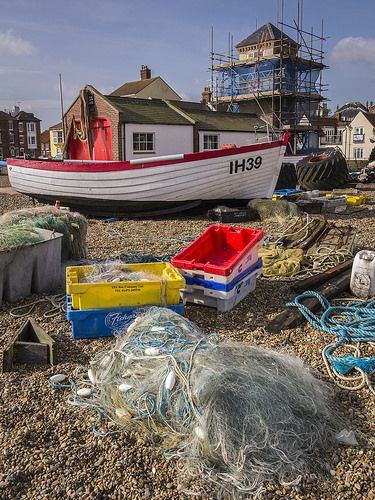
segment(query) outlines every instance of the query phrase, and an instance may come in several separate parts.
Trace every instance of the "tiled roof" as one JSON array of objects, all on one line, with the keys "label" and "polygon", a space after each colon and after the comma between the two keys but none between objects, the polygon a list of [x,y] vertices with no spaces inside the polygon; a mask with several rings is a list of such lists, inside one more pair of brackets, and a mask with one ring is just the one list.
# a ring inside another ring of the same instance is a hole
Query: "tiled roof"
[{"label": "tiled roof", "polygon": [[375,127],[375,114],[373,113],[363,112],[364,115],[371,124]]},{"label": "tiled roof", "polygon": [[136,94],[145,88],[159,77],[154,77],[152,78],[146,79],[130,82],[128,82],[124,84],[115,90],[109,95],[113,96],[123,96],[132,95]]},{"label": "tiled roof", "polygon": [[117,108],[121,115],[121,121],[127,123],[135,123],[183,125],[191,125],[190,121],[169,107],[165,101],[158,99],[145,99],[110,96],[105,96],[111,104]]},{"label": "tiled roof", "polygon": [[61,122],[57,123],[57,124],[50,127],[49,130],[62,130],[62,122]]},{"label": "tiled roof", "polygon": [[198,130],[227,131],[240,131],[238,132],[254,131],[254,127],[261,127],[265,125],[264,121],[260,120],[257,116],[249,113],[241,113],[219,112],[211,111],[208,109],[199,109],[189,105],[194,103],[185,103],[178,101],[173,101],[173,105],[181,110],[194,120]]},{"label": "tiled roof", "polygon": [[29,113],[22,111],[21,111],[16,115],[15,119],[19,120],[28,121],[41,121],[40,119],[36,118],[34,114],[33,113]]},{"label": "tiled roof", "polygon": [[0,111],[0,120],[7,120],[12,119],[12,116],[9,114],[3,111]]},{"label": "tiled roof", "polygon": [[278,28],[271,23],[266,23],[246,38],[236,45],[236,48],[259,44],[258,43],[273,40],[287,40],[295,44],[298,44],[293,39],[284,33]]}]

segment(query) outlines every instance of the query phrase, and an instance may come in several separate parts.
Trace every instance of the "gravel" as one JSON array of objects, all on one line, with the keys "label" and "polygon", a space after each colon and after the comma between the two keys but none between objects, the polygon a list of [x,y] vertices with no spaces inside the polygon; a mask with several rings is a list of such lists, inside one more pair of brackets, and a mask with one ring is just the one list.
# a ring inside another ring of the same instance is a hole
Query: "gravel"
[{"label": "gravel", "polygon": [[[75,408],[67,404],[67,396],[65,392],[51,390],[47,385],[48,378],[54,373],[64,373],[72,377],[76,367],[87,363],[92,355],[100,349],[108,349],[112,342],[109,338],[75,341],[71,339],[70,326],[63,314],[47,319],[43,317],[43,306],[38,306],[32,315],[58,343],[59,364],[55,367],[17,367],[13,372],[0,375],[0,499],[36,498],[139,499],[158,499],[215,498],[215,494],[204,485],[199,478],[181,478],[178,462],[163,459],[147,435],[125,432],[114,438],[101,438],[92,433],[92,427],[96,419],[94,412]],[[337,404],[344,415],[350,418],[360,443],[359,447],[336,447],[320,457],[327,471],[324,475],[306,474],[297,486],[267,485],[261,499],[332,499],[375,498],[374,449],[374,397],[367,388],[356,392],[336,388]],[[282,310],[285,302],[294,295],[287,283],[260,279],[255,293],[243,301],[232,311],[225,313],[197,306],[187,306],[185,315],[207,332],[215,331],[224,337],[294,353],[315,369],[317,376],[329,382],[321,357],[321,349],[333,339],[307,325],[275,335],[267,333],[264,327],[273,316]],[[202,214],[147,220],[125,220],[108,224],[91,218],[89,225],[88,244],[90,258],[107,259],[132,251],[158,255],[176,253],[186,245],[186,237],[200,234],[210,223]],[[337,214],[328,216],[344,227],[349,221],[358,231],[359,245],[373,248],[375,235],[375,211],[367,210],[349,215]],[[0,307],[0,350],[4,347],[24,320],[9,316],[9,304]],[[0,213],[32,205],[29,198],[19,195],[0,194]],[[270,232],[280,228],[278,222],[242,224]],[[375,202],[375,186],[370,186],[368,193],[370,210]],[[33,296],[26,304],[39,297]]]}]

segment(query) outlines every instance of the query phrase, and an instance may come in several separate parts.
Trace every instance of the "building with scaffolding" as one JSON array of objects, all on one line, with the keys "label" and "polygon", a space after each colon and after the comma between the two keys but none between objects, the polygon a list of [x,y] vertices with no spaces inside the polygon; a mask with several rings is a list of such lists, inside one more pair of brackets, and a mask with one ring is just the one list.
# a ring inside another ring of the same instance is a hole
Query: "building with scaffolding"
[{"label": "building with scaffolding", "polygon": [[[271,23],[267,23],[236,45],[236,55],[233,49],[233,37],[229,36],[229,49],[227,54],[221,54],[211,51],[211,103],[215,108],[256,114],[262,118],[270,129],[278,132],[289,131],[293,133],[293,140],[291,145],[293,152],[310,150],[318,147],[319,128],[313,121],[319,114],[325,88],[322,82],[322,70],[327,67],[323,62],[323,34],[319,36],[306,32],[296,24],[295,28],[282,23],[280,29]],[[286,34],[283,27],[294,30],[297,40]]]}]

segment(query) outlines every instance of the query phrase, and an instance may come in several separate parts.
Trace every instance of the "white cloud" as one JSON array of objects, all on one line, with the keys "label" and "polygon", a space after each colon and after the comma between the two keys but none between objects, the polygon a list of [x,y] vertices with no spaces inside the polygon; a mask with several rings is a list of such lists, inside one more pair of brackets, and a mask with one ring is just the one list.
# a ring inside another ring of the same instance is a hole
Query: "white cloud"
[{"label": "white cloud", "polygon": [[34,51],[34,47],[26,40],[25,40],[20,37],[13,35],[11,31],[3,32],[0,31],[0,55],[13,55],[17,56],[28,55]]},{"label": "white cloud", "polygon": [[347,37],[340,40],[335,46],[332,51],[332,58],[337,61],[342,62],[365,62],[371,64],[375,64],[375,38],[355,37]]}]

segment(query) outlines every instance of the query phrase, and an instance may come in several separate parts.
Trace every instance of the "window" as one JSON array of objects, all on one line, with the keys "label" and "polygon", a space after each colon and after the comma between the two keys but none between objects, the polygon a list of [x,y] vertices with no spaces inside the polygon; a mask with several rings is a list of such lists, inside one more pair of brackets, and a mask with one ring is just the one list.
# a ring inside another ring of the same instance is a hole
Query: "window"
[{"label": "window", "polygon": [[15,155],[15,150],[12,146],[10,149],[10,153],[11,157],[14,157]]},{"label": "window", "polygon": [[133,133],[133,152],[153,152],[155,151],[154,144],[154,133]]},{"label": "window", "polygon": [[9,134],[9,140],[10,144],[14,144],[14,132],[10,131]]},{"label": "window", "polygon": [[24,144],[24,136],[23,135],[19,135],[19,142],[20,144]]},{"label": "window", "polygon": [[35,128],[34,123],[28,123],[27,126],[28,131],[30,132],[34,132],[35,130]]},{"label": "window", "polygon": [[62,144],[63,142],[63,140],[62,131],[53,131],[53,140],[54,144]]},{"label": "window", "polygon": [[355,127],[354,134],[359,134],[363,135],[364,133],[364,127]]},{"label": "window", "polygon": [[9,120],[8,122],[9,126],[9,130],[12,131],[13,131],[13,120]]},{"label": "window", "polygon": [[3,158],[3,148],[0,148],[0,160],[4,159]]},{"label": "window", "polygon": [[34,145],[36,144],[36,140],[35,136],[29,136],[28,139],[29,145]]},{"label": "window", "polygon": [[24,129],[23,122],[19,122],[18,125],[18,129],[20,133],[23,133]]},{"label": "window", "polygon": [[354,148],[354,158],[357,159],[363,159],[363,148]]},{"label": "window", "polygon": [[210,150],[219,149],[219,135],[204,135],[203,138],[203,149],[206,150]]}]

